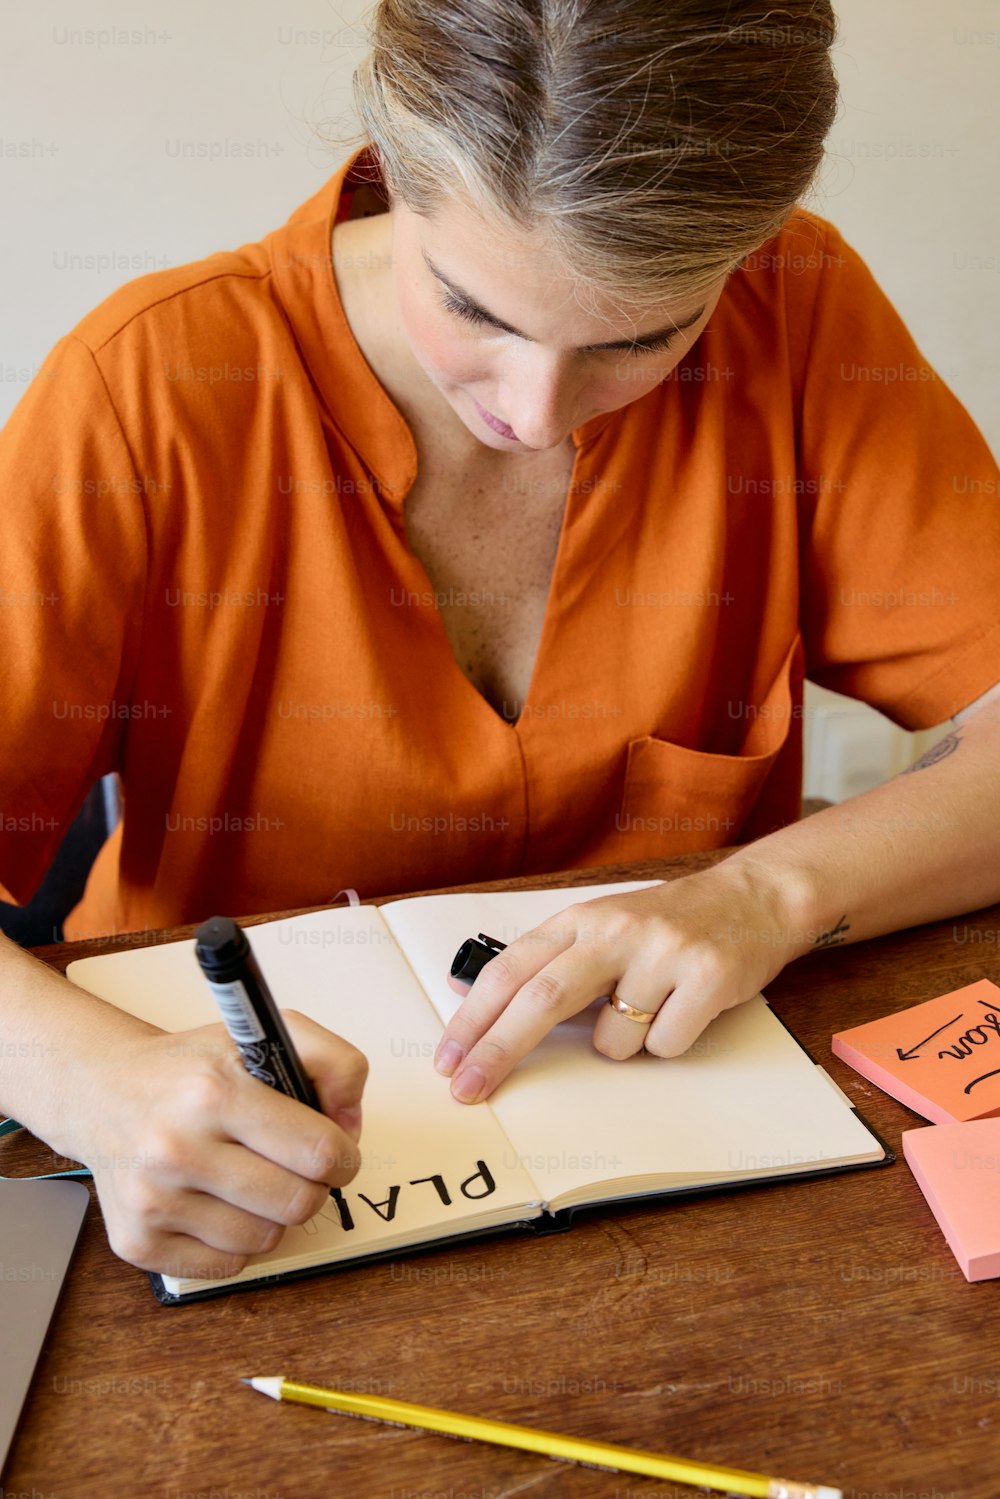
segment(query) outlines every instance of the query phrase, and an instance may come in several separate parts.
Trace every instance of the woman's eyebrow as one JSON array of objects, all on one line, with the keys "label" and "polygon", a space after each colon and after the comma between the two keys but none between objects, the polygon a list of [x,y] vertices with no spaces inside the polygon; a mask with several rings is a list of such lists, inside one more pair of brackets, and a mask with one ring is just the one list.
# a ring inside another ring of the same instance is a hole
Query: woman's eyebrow
[{"label": "woman's eyebrow", "polygon": [[[696,323],[704,315],[704,304],[686,318],[661,329],[629,339],[583,346],[576,351],[583,353],[607,350],[627,350],[636,345],[661,342],[672,337]],[[470,308],[485,320],[504,331],[530,342],[535,342],[522,332],[485,309],[467,292],[449,279],[432,261],[426,250],[422,249],[421,253],[431,273]]]}]

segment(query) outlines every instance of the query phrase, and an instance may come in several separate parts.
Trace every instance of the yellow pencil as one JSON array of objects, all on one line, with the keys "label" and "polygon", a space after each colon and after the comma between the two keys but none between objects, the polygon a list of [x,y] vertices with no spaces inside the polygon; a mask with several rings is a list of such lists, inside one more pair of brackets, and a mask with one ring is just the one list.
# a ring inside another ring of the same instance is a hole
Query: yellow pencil
[{"label": "yellow pencil", "polygon": [[533,1452],[561,1461],[674,1481],[747,1496],[751,1499],[842,1499],[841,1489],[764,1476],[743,1470],[715,1467],[612,1444],[592,1441],[372,1395],[333,1391],[281,1377],[256,1377],[242,1381],[274,1399],[311,1405],[333,1412],[434,1432],[462,1439],[482,1441]]}]

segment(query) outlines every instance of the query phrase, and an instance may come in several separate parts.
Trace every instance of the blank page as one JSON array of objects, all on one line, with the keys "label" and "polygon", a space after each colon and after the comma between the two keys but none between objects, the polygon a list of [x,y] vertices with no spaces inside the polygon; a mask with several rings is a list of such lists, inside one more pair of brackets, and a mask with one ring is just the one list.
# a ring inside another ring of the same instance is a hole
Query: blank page
[{"label": "blank page", "polygon": [[[510,1137],[517,1156],[552,1204],[597,1182],[648,1177],[713,1179],[774,1173],[849,1160],[879,1160],[885,1153],[858,1117],[827,1084],[816,1066],[759,996],[716,1018],[685,1056],[669,1060],[641,1054],[623,1063],[604,1058],[592,1046],[593,1025],[601,1000],[559,1025],[521,1062],[488,1101]],[[461,1002],[446,982],[451,960],[462,941],[480,931],[507,942],[572,904],[602,895],[640,889],[659,882],[630,882],[564,890],[492,892],[438,896],[389,903],[381,909],[443,1019],[448,1020]],[[474,1115],[484,1106],[464,1106]]]}]

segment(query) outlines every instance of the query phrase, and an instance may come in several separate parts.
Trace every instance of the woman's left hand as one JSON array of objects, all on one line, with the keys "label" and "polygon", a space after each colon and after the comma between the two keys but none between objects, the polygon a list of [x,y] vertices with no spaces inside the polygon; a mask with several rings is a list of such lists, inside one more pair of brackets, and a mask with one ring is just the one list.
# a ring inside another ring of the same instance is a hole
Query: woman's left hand
[{"label": "woman's left hand", "polygon": [[435,1055],[435,1067],[453,1079],[451,1091],[461,1101],[471,1103],[486,1099],[511,1070],[557,1023],[588,1007],[598,996],[613,995],[650,1017],[648,1024],[601,1005],[594,1029],[594,1048],[610,1058],[625,1059],[642,1049],[665,1058],[685,1053],[713,1018],[757,994],[789,961],[809,947],[802,934],[790,930],[782,895],[759,870],[733,857],[712,868],[640,891],[599,897],[573,905],[519,937],[486,964],[447,1027]]}]

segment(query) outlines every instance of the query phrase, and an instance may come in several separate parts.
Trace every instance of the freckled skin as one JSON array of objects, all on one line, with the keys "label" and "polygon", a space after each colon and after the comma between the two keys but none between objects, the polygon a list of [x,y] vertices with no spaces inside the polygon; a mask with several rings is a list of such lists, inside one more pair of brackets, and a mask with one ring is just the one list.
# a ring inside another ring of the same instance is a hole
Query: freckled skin
[{"label": "freckled skin", "polygon": [[[625,406],[649,392],[675,368],[707,324],[726,284],[723,276],[708,293],[641,308],[575,292],[575,285],[542,239],[508,227],[486,226],[469,210],[451,203],[431,220],[417,215],[395,199],[390,214],[392,277],[399,321],[412,357],[480,445],[506,455],[559,448],[586,420]],[[645,336],[686,318],[704,302],[705,312],[692,327],[677,334],[668,349],[634,355],[619,351],[579,352],[583,345]],[[495,316],[529,336],[531,341],[487,324],[471,324],[443,304],[446,288],[424,262],[422,249],[450,280]],[[475,401],[515,430],[519,443],[492,431],[476,410]]]},{"label": "freckled skin", "polygon": [[[334,270],[347,321],[371,369],[411,428],[419,454],[418,474],[406,498],[406,538],[440,596],[439,609],[454,656],[464,673],[503,718],[514,721],[528,692],[541,634],[575,452],[571,434],[590,419],[621,408],[651,391],[675,368],[708,322],[725,286],[725,276],[704,294],[630,308],[580,290],[539,238],[484,225],[468,211],[453,204],[427,219],[377,196],[333,230]],[[467,321],[444,303],[447,289],[426,263],[424,253],[450,282],[518,333]],[[670,347],[649,352],[581,351],[585,345],[647,337],[690,318],[701,307],[697,323],[674,334]],[[451,587],[497,596],[487,611],[446,599]],[[493,431],[477,410],[476,402],[516,432],[516,441]]]}]

